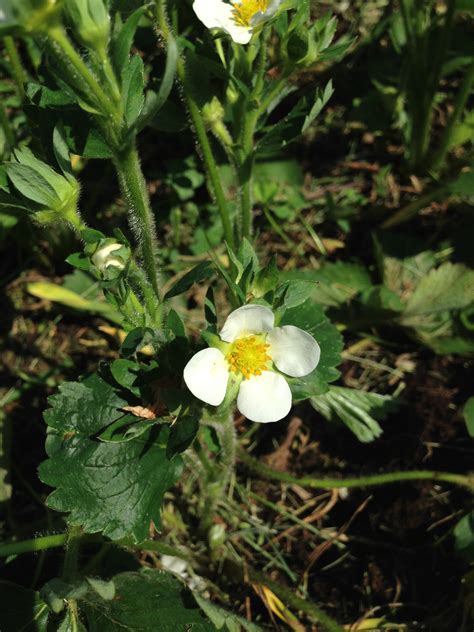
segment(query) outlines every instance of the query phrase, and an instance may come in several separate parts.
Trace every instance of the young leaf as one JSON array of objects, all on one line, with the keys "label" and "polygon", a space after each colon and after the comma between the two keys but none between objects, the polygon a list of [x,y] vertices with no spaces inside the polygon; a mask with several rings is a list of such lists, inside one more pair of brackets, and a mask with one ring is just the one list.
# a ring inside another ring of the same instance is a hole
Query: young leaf
[{"label": "young leaf", "polygon": [[131,536],[138,541],[146,538],[152,520],[157,526],[160,521],[160,507],[164,492],[175,483],[181,472],[182,462],[179,457],[168,458],[166,452],[169,435],[169,427],[153,425],[138,437],[126,442],[102,442],[96,438],[105,429],[125,414],[121,411],[127,404],[112,386],[96,374],[80,382],[63,384],[56,395],[50,398],[51,408],[44,414],[48,429],[47,451],[49,459],[40,465],[40,478],[47,484],[57,489],[48,497],[48,506],[59,511],[68,512],[70,524],[81,524],[86,532],[101,532],[113,539]]},{"label": "young leaf", "polygon": [[329,421],[340,420],[352,431],[361,442],[371,442],[383,434],[377,420],[383,420],[388,414],[396,409],[397,403],[393,397],[343,387],[331,386],[328,392],[310,400],[313,407]]}]

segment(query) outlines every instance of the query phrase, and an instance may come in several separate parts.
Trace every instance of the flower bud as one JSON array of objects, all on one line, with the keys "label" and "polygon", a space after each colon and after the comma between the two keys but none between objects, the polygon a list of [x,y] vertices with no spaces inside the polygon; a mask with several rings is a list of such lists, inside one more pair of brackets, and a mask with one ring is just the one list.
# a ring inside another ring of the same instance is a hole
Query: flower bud
[{"label": "flower bud", "polygon": [[110,32],[110,18],[107,10],[104,4],[103,0],[65,0],[65,9],[77,39],[87,48],[96,52],[101,56],[104,55],[108,44]]},{"label": "flower bud", "polygon": [[224,123],[224,117],[225,113],[222,105],[218,98],[214,96],[211,101],[205,104],[202,109],[202,114],[205,122],[209,128],[221,142],[229,147],[233,145],[232,139]]},{"label": "flower bud", "polygon": [[5,171],[14,188],[23,198],[25,208],[33,214],[35,221],[42,224],[51,224],[60,221],[68,222],[78,229],[82,225],[78,212],[78,202],[80,190],[79,184],[72,174],[68,173],[60,174],[35,156],[27,147],[13,153],[15,160],[5,164]]},{"label": "flower bud", "polygon": [[126,266],[130,258],[130,251],[128,247],[112,239],[105,239],[100,242],[91,257],[91,261],[100,274],[100,276],[106,280],[112,280],[118,278]]}]

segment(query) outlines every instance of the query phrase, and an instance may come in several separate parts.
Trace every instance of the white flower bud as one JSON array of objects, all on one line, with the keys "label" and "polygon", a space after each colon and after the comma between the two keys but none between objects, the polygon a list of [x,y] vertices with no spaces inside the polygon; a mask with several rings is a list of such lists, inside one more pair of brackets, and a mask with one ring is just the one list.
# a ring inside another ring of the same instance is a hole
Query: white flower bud
[{"label": "white flower bud", "polygon": [[125,267],[125,262],[119,257],[113,255],[114,252],[124,247],[118,243],[110,243],[99,248],[91,258],[93,264],[97,267],[100,272],[105,272],[108,268],[113,267],[119,270],[123,270]]}]

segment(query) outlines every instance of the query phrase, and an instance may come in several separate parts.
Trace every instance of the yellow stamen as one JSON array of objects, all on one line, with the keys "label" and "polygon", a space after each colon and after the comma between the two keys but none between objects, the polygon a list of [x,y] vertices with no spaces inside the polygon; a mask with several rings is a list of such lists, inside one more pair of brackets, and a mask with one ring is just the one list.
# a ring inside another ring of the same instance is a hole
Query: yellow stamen
[{"label": "yellow stamen", "polygon": [[249,336],[243,338],[237,339],[231,346],[226,358],[229,365],[229,370],[234,373],[241,373],[245,379],[255,376],[261,375],[263,371],[267,369],[268,364],[271,360],[271,356],[267,352],[271,345],[265,343],[263,339],[255,336]]},{"label": "yellow stamen", "polygon": [[269,0],[242,0],[239,2],[235,3],[232,11],[234,20],[239,26],[250,27],[252,18],[259,12],[264,12],[268,9]]}]

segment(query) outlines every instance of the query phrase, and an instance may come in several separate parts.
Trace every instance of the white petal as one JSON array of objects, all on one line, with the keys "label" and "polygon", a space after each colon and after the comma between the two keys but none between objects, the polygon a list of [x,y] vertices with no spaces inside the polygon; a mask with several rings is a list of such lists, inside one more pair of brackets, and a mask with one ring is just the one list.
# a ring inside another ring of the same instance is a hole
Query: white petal
[{"label": "white petal", "polygon": [[320,348],[313,336],[301,329],[291,325],[274,328],[267,336],[266,342],[270,344],[269,354],[277,368],[284,373],[292,377],[302,377],[312,372],[318,364],[320,359]]},{"label": "white petal", "polygon": [[207,348],[195,354],[187,364],[183,374],[186,385],[195,397],[211,405],[216,406],[220,405],[224,399],[226,393],[229,374],[228,365],[223,354],[218,349],[212,348]]},{"label": "white petal", "polygon": [[193,4],[193,8],[200,21],[208,28],[220,28],[221,26],[222,19],[231,15],[232,7],[221,0],[195,0]]},{"label": "white petal", "polygon": [[289,413],[292,403],[292,396],[290,388],[283,376],[277,373],[270,371],[265,371],[259,376],[255,376],[242,381],[237,400],[237,406],[239,410],[244,416],[253,421],[263,423],[274,422],[283,418]]},{"label": "white petal", "polygon": [[237,309],[230,313],[220,333],[220,338],[227,342],[232,342],[238,338],[253,334],[257,334],[270,332],[273,328],[274,324],[274,314],[269,308],[259,305],[246,305]]},{"label": "white petal", "polygon": [[197,16],[204,24],[208,28],[220,28],[229,34],[236,43],[245,44],[250,41],[252,34],[251,30],[236,23],[234,19],[232,5],[225,3],[221,0],[195,0],[193,4],[193,8]]},{"label": "white petal", "polygon": [[161,554],[161,564],[164,569],[174,573],[184,578],[188,577],[187,568],[187,562],[180,558],[171,555]]}]

